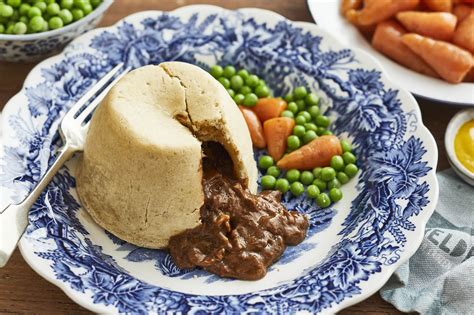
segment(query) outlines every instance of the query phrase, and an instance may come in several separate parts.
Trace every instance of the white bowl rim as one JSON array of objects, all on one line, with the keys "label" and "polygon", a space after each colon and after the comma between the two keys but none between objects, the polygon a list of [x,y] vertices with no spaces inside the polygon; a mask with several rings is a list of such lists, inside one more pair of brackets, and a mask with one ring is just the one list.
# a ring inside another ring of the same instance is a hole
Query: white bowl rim
[{"label": "white bowl rim", "polygon": [[474,181],[474,173],[467,169],[459,160],[454,150],[454,141],[455,137],[462,125],[466,122],[474,119],[474,108],[463,110],[454,115],[448,124],[445,134],[444,140],[447,153],[450,160],[458,170],[462,172],[465,176]]},{"label": "white bowl rim", "polygon": [[79,20],[58,29],[42,32],[30,34],[21,35],[13,34],[0,34],[0,41],[28,41],[41,39],[45,39],[51,36],[54,36],[59,34],[66,33],[71,30],[81,25],[83,25],[89,22],[93,19],[106,11],[115,0],[103,0],[103,2],[89,14]]},{"label": "white bowl rim", "polygon": [[[439,189],[438,181],[435,172],[438,162],[438,149],[434,138],[428,129],[423,123],[420,109],[416,100],[410,93],[399,85],[396,81],[392,80],[381,65],[379,61],[366,52],[361,49],[349,47],[350,49],[370,59],[382,73],[382,77],[386,80],[408,98],[418,120],[419,131],[416,132],[427,141],[427,145],[432,149],[433,154],[427,156],[428,161],[432,163],[434,169],[426,174],[426,179],[432,186],[434,199],[424,208],[423,213],[418,216],[420,227],[419,233],[412,236],[411,245],[406,247],[404,253],[396,263],[386,267],[386,271],[381,276],[382,280],[376,285],[374,285],[355,296],[345,299],[339,303],[331,306],[330,309],[322,310],[322,313],[337,312],[350,306],[358,303],[366,299],[377,292],[386,282],[397,268],[411,257],[416,251],[422,242],[427,222],[434,210],[438,201]],[[19,248],[22,255],[25,260],[31,268],[45,279],[59,288],[69,297],[75,302],[87,309],[96,312],[103,312],[107,306],[94,304],[90,304],[90,300],[81,295],[77,295],[75,290],[65,283],[51,276],[46,272],[35,262],[36,256],[24,248],[24,238],[19,244]],[[114,28],[128,18],[136,15],[152,13],[161,13],[166,12],[175,13],[188,10],[213,9],[228,10],[218,6],[202,4],[184,6],[171,11],[151,10],[137,12],[118,20],[115,24],[105,27],[97,28],[91,32],[97,32]],[[343,46],[349,46],[340,41],[326,30],[318,26],[313,23],[293,21],[275,12],[258,8],[246,7],[248,8],[241,8],[235,11],[258,11],[268,15],[273,15],[297,25],[307,24],[317,28],[327,36],[332,38]],[[64,55],[64,50],[58,54],[47,59],[37,64],[30,72],[26,78],[25,82],[29,81],[31,74],[37,71],[46,63],[53,59],[59,58]],[[5,106],[5,108],[11,109],[10,103],[21,94],[25,86],[24,84],[21,91],[10,99]],[[72,42],[80,41],[81,35]],[[6,119],[7,115],[3,115],[2,119]]]}]

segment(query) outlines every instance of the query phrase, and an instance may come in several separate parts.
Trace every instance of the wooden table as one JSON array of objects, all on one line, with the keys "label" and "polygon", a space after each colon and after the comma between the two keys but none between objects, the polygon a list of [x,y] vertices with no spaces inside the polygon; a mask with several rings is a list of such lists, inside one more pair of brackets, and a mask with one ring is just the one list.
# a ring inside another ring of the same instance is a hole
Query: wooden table
[{"label": "wooden table", "polygon": [[[58,288],[42,278],[29,268],[17,250],[6,267],[0,270],[0,313],[41,313],[54,314],[58,313],[79,314],[90,313],[73,302]],[[101,25],[106,26],[114,23],[123,17],[134,12],[153,9],[158,10],[171,10],[180,6],[199,3],[204,3],[218,5],[233,9],[241,7],[259,7],[275,11],[292,20],[312,21],[305,0],[280,1],[266,0],[203,1],[187,0],[142,0],[138,1],[126,0],[116,0],[103,19]],[[434,136],[438,145],[439,153],[438,171],[449,167],[446,156],[444,144],[444,133],[449,120],[459,109],[447,106],[418,98],[424,122]],[[19,91],[26,75],[34,67],[34,63],[24,64],[0,63],[0,109],[15,94]],[[341,312],[341,314],[401,314],[392,305],[382,300],[378,293],[366,300]]]}]

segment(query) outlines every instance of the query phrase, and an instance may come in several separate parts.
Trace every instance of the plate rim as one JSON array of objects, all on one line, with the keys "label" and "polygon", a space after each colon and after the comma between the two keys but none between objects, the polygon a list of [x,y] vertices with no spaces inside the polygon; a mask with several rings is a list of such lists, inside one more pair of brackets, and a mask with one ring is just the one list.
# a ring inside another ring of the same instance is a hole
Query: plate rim
[{"label": "plate rim", "polygon": [[[426,143],[426,147],[432,150],[434,154],[426,156],[426,160],[435,168],[424,177],[433,190],[433,195],[436,200],[431,200],[429,204],[425,207],[422,214],[417,216],[420,225],[416,240],[412,240],[410,247],[406,246],[399,260],[392,265],[385,266],[385,272],[378,275],[384,279],[379,284],[373,285],[368,289],[363,290],[360,294],[345,299],[338,304],[334,304],[328,309],[323,309],[321,313],[336,312],[341,310],[366,299],[380,289],[393,273],[398,266],[408,260],[415,252],[421,244],[426,226],[427,221],[435,209],[438,198],[439,187],[435,172],[438,160],[438,149],[433,136],[423,123],[420,109],[417,102],[413,96],[389,77],[384,69],[376,59],[366,52],[359,49],[351,48],[358,55],[362,55],[368,60],[373,63],[374,67],[381,71],[382,78],[398,89],[409,101],[409,107],[415,111],[415,115],[418,120],[417,124],[419,128],[416,132]],[[218,6],[208,5],[192,5],[181,7],[171,11],[151,10],[147,11],[142,11],[129,15],[121,19],[114,24],[109,26],[95,29],[80,36],[72,41],[70,45],[81,41],[81,38],[92,32],[100,33],[106,30],[115,28],[126,19],[132,16],[149,13],[158,14],[165,12],[170,13],[176,13],[181,10],[189,10],[210,9],[224,11],[248,11],[252,12],[259,11],[266,15],[271,15],[297,26],[308,26],[312,28],[316,28],[325,35],[343,47],[348,45],[343,44],[326,30],[312,23],[306,22],[297,22],[290,20],[279,14],[268,10],[256,8],[243,8],[236,10],[229,10]],[[40,265],[35,264],[33,254],[23,247],[23,238],[19,245],[20,252],[25,260],[32,269],[49,282],[60,288],[67,296],[76,303],[91,311],[102,312],[106,309],[116,310],[112,307],[100,304],[95,304],[83,294],[77,296],[77,292],[65,283],[52,277],[42,270]],[[25,80],[20,91],[15,95],[6,103],[2,119],[6,119],[9,109],[13,110],[13,106],[15,99],[22,95],[27,82],[32,80],[33,74],[46,64],[63,57],[68,46],[62,52],[39,63],[30,71]]]},{"label": "plate rim", "polygon": [[[474,82],[472,83],[466,82],[458,84],[451,84],[447,82],[420,74],[398,64],[382,54],[375,50],[371,49],[366,51],[367,53],[374,54],[372,57],[378,60],[385,72],[393,78],[395,73],[388,73],[387,67],[395,67],[396,71],[404,72],[399,75],[411,75],[415,74],[424,80],[432,80],[444,82],[448,86],[454,86],[467,85],[466,90],[471,89],[471,98],[467,97],[460,100],[452,100],[453,95],[452,91],[450,94],[443,97],[433,97],[429,92],[422,89],[421,90],[413,91],[409,87],[402,83],[401,85],[404,89],[417,96],[427,100],[436,102],[443,105],[461,107],[474,107]],[[339,4],[340,0],[306,0],[306,5],[315,24],[332,34],[334,33],[333,25],[328,25],[318,24],[318,10],[317,6],[323,2],[327,7],[329,2],[332,9],[335,8],[339,13]],[[351,49],[357,48],[365,51],[367,47],[359,40],[351,40],[349,43],[347,38],[342,35],[340,40],[344,45],[351,46]],[[352,29],[350,33],[357,33],[359,38],[365,40],[360,33],[353,29]],[[342,17],[338,20],[347,25],[342,18]],[[396,82],[393,79],[392,82]]]}]

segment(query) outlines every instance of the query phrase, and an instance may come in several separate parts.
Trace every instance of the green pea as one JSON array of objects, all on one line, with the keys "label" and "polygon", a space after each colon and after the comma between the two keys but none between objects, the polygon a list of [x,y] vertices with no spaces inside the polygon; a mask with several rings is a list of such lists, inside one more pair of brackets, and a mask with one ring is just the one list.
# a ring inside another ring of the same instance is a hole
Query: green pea
[{"label": "green pea", "polygon": [[84,17],[84,12],[80,9],[72,9],[71,12],[73,16],[74,21],[76,21]]},{"label": "green pea", "polygon": [[225,77],[221,77],[218,80],[226,89],[230,88],[230,83],[229,79],[228,79]]},{"label": "green pea", "polygon": [[287,103],[288,101],[288,103],[293,101],[294,100],[293,98],[293,94],[290,92],[286,94],[284,98]]},{"label": "green pea", "polygon": [[298,111],[302,111],[304,110],[306,106],[305,107],[305,102],[302,100],[297,100],[295,101],[298,107]]},{"label": "green pea", "polygon": [[247,70],[243,69],[242,69],[238,71],[237,74],[238,75],[244,79],[244,80],[249,76],[249,72]]},{"label": "green pea", "polygon": [[13,15],[9,18],[11,20],[9,21],[16,22],[19,20],[20,15],[18,10],[14,10],[14,11]]},{"label": "green pea", "polygon": [[30,21],[28,26],[33,32],[37,32],[42,30],[43,29],[45,20],[40,16],[34,16]]},{"label": "green pea", "polygon": [[309,112],[305,111],[301,111],[297,114],[303,116],[304,116],[307,122],[311,121],[311,114],[310,116]]},{"label": "green pea", "polygon": [[333,168],[337,171],[339,171],[343,170],[345,166],[344,165],[344,161],[342,157],[338,155],[332,156],[330,164],[332,168]]},{"label": "green pea", "polygon": [[18,8],[21,4],[22,1],[20,0],[7,0],[7,4],[13,7],[14,8]]},{"label": "green pea", "polygon": [[293,135],[294,135],[301,138],[302,137],[304,136],[306,131],[304,127],[300,125],[296,125],[293,129]]},{"label": "green pea", "polygon": [[324,130],[322,133],[322,135],[332,135],[333,133],[329,130]]},{"label": "green pea", "polygon": [[61,9],[59,5],[60,4],[54,3],[49,3],[47,7],[47,13],[51,14],[52,15],[58,15]]},{"label": "green pea", "polygon": [[257,86],[259,82],[259,80],[258,76],[254,75],[250,75],[246,78],[245,83],[246,85],[253,88]]},{"label": "green pea", "polygon": [[296,88],[295,88],[293,92],[294,93],[294,97],[298,100],[304,99],[307,95],[308,94],[306,88],[304,86],[300,86]]},{"label": "green pea", "polygon": [[305,100],[306,104],[309,106],[318,105],[319,101],[319,97],[315,94],[314,93],[310,93],[306,95]]},{"label": "green pea", "polygon": [[276,180],[275,187],[278,190],[283,193],[286,193],[289,189],[290,185],[288,180],[284,178],[280,178]]},{"label": "green pea", "polygon": [[20,15],[24,16],[28,15],[28,12],[31,7],[30,5],[26,3],[22,3],[20,6],[19,11]]},{"label": "green pea", "polygon": [[307,130],[303,138],[303,142],[306,144],[312,141],[317,138],[317,136],[316,132],[312,130]]},{"label": "green pea", "polygon": [[241,76],[235,75],[233,76],[232,76],[230,80],[230,84],[232,88],[233,89],[238,91],[243,85],[244,83],[244,81]]},{"label": "green pea", "polygon": [[350,152],[344,152],[342,156],[343,159],[345,164],[354,164],[356,162],[356,158],[355,155]]},{"label": "green pea", "polygon": [[342,140],[340,141],[343,152],[350,152],[352,151],[352,147],[350,143],[349,142],[345,140]]},{"label": "green pea", "polygon": [[289,182],[292,183],[298,181],[300,177],[300,171],[296,169],[291,169],[286,173],[286,177]]},{"label": "green pea", "polygon": [[320,192],[319,188],[315,185],[309,185],[307,188],[307,193],[308,197],[312,198],[313,199],[317,198],[317,197],[320,193]]},{"label": "green pea", "polygon": [[63,23],[62,19],[56,16],[51,18],[48,23],[49,27],[49,28],[53,29],[57,29],[63,27]]},{"label": "green pea", "polygon": [[294,102],[289,102],[287,107],[287,111],[288,110],[295,114],[298,112],[298,107],[296,103]]},{"label": "green pea", "polygon": [[224,71],[222,67],[218,65],[213,65],[210,70],[210,74],[215,78],[217,79],[221,77],[222,76]]},{"label": "green pea", "polygon": [[266,82],[262,79],[259,79],[257,86],[257,87],[262,86],[266,86]]},{"label": "green pea", "polygon": [[329,206],[331,202],[331,201],[329,197],[326,193],[320,193],[316,198],[316,202],[321,208],[325,208]]},{"label": "green pea", "polygon": [[73,21],[73,17],[71,12],[67,9],[62,9],[58,15],[63,21],[65,25],[71,23]]},{"label": "green pea", "polygon": [[235,94],[234,90],[231,89],[227,89],[228,94],[233,98],[234,98]]},{"label": "green pea", "polygon": [[101,4],[102,0],[90,0],[91,5],[95,8]]},{"label": "green pea", "polygon": [[236,73],[236,71],[235,67],[229,65],[225,67],[223,73],[224,77],[225,77],[229,79],[233,77]]},{"label": "green pea", "polygon": [[312,172],[315,178],[320,178],[321,173],[322,169],[321,167],[317,167],[313,169]]},{"label": "green pea", "polygon": [[330,199],[334,202],[336,202],[342,199],[343,195],[341,190],[339,188],[335,187],[330,189],[329,194]]},{"label": "green pea", "polygon": [[281,172],[280,173],[280,169],[276,166],[270,166],[267,170],[266,175],[270,175],[275,177],[275,178],[279,177]]},{"label": "green pea", "polygon": [[11,17],[13,15],[14,11],[13,7],[9,5],[1,4],[0,7],[0,16],[5,17]]},{"label": "green pea", "polygon": [[27,31],[27,25],[23,22],[19,22],[15,23],[13,31],[14,34],[19,34],[17,35],[25,34]]},{"label": "green pea", "polygon": [[239,92],[244,95],[246,95],[250,93],[252,93],[252,89],[248,86],[242,86]]},{"label": "green pea", "polygon": [[261,184],[264,189],[272,189],[275,187],[276,179],[276,178],[270,175],[264,175],[266,176],[262,176],[261,180]]},{"label": "green pea", "polygon": [[91,4],[90,3],[86,3],[80,6],[80,7],[84,13],[86,15],[87,15],[93,11],[93,8]]},{"label": "green pea", "polygon": [[22,16],[19,18],[19,22],[24,22],[22,23],[28,24],[29,22],[29,21],[28,17],[24,16]]},{"label": "green pea", "polygon": [[344,171],[349,178],[350,178],[354,177],[357,173],[358,171],[358,167],[354,164],[351,163],[351,164],[346,165]]},{"label": "green pea", "polygon": [[259,98],[268,97],[270,95],[270,91],[268,87],[265,85],[261,85],[256,88],[255,93]]},{"label": "green pea", "polygon": [[299,117],[298,115],[295,119],[295,123],[298,125],[303,125],[307,122],[305,117],[301,115]]},{"label": "green pea", "polygon": [[36,2],[34,5],[34,6],[39,8],[42,11],[40,12],[45,12],[47,8],[47,4],[45,2],[39,1],[41,2]]},{"label": "green pea", "polygon": [[293,182],[290,186],[290,190],[293,195],[297,197],[303,194],[304,192],[304,188],[303,184],[297,181],[295,182]]},{"label": "green pea", "polygon": [[286,110],[281,113],[281,117],[294,118],[294,114],[290,111],[288,110]]},{"label": "green pea", "polygon": [[259,168],[266,169],[274,165],[274,161],[272,157],[268,155],[264,155],[260,157],[258,163]]},{"label": "green pea", "polygon": [[316,178],[313,182],[313,184],[317,186],[320,190],[321,191],[323,191],[327,189],[327,183],[320,178]]},{"label": "green pea", "polygon": [[317,130],[317,126],[313,123],[305,123],[304,126],[306,130],[311,130],[316,132]]},{"label": "green pea", "polygon": [[334,179],[336,175],[336,171],[331,167],[324,167],[321,172],[321,179],[322,179],[327,182],[328,181],[330,181]]},{"label": "green pea", "polygon": [[295,135],[290,135],[287,139],[287,147],[291,149],[292,150],[298,149],[300,147],[301,143],[299,138]]},{"label": "green pea", "polygon": [[74,4],[73,0],[61,0],[61,7],[64,9],[72,9],[72,8]]},{"label": "green pea", "polygon": [[304,171],[301,173],[300,180],[304,185],[309,185],[313,182],[314,178],[314,175],[309,171]]},{"label": "green pea", "polygon": [[349,177],[343,172],[338,172],[336,176],[339,181],[341,184],[345,184],[349,181]]},{"label": "green pea", "polygon": [[3,34],[5,32],[5,28],[3,24],[0,24],[0,34]]},{"label": "green pea", "polygon": [[334,178],[334,179],[328,182],[328,189],[336,188],[340,188],[341,186],[341,184],[337,178]]},{"label": "green pea", "polygon": [[236,94],[234,97],[234,101],[235,101],[237,105],[241,105],[243,102],[245,98],[245,96],[244,95],[239,93],[240,94]]},{"label": "green pea", "polygon": [[324,127],[318,127],[316,131],[316,132],[318,136],[322,136],[323,134],[326,130]]},{"label": "green pea", "polygon": [[315,120],[317,126],[327,128],[329,126],[330,122],[328,117],[323,115],[318,115]]},{"label": "green pea", "polygon": [[45,20],[44,19],[42,30],[41,28],[41,32],[44,32],[49,30],[49,25],[47,21]]},{"label": "green pea", "polygon": [[243,105],[250,107],[251,107],[255,106],[258,100],[258,96],[253,93],[248,93],[250,94],[245,95],[244,102],[243,100]]},{"label": "green pea", "polygon": [[13,34],[14,26],[14,24],[9,24],[11,25],[8,25],[5,31],[6,34]]},{"label": "green pea", "polygon": [[310,114],[311,118],[315,119],[319,114],[319,108],[316,106],[312,106],[308,108],[308,113]]}]

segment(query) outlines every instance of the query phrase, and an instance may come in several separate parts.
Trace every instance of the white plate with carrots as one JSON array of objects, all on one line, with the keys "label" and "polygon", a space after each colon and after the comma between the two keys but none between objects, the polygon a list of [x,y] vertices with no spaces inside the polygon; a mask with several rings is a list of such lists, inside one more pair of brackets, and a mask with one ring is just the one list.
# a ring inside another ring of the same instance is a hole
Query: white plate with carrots
[{"label": "white plate with carrots", "polygon": [[[379,40],[379,51],[372,46],[370,41],[374,31],[374,26],[368,28],[369,35],[364,36],[361,31],[345,18],[341,13],[341,7],[343,0],[308,0],[308,6],[316,23],[336,36],[351,47],[363,49],[376,57],[391,79],[416,95],[448,104],[459,106],[474,106],[474,83],[465,81],[472,81],[473,68],[471,55],[471,69],[465,74],[461,71],[462,83],[451,83],[446,81],[446,77],[442,79],[437,71],[433,71],[433,66],[424,67],[426,63],[420,64],[415,61],[417,54],[400,52],[398,59],[404,60],[418,72],[410,69],[396,62],[393,57],[387,57],[384,49],[390,49],[390,43],[385,44]],[[464,7],[473,8],[468,0],[464,3],[460,0],[449,0],[437,1],[441,3],[451,3],[451,7],[439,10],[451,11],[440,14],[426,8],[426,0],[420,0],[416,8],[403,10],[404,11],[417,11],[421,5],[423,10],[432,14],[442,25],[436,32],[440,36],[446,36],[450,39],[449,28],[453,27],[455,32],[462,22],[459,10],[460,4]],[[405,40],[415,46],[420,47],[417,42],[422,42],[424,51],[429,51],[434,63],[445,69],[449,72],[459,67],[456,60],[453,65],[450,61],[451,56],[445,56],[453,49],[444,47],[446,37],[426,40],[431,35],[425,33],[423,40],[418,36],[409,34]],[[390,16],[390,24],[386,25],[385,33],[395,36],[397,32],[404,33],[420,33],[419,26],[424,24],[423,14],[413,13]],[[468,49],[463,48],[467,53],[463,53],[464,63],[468,62]],[[428,24],[434,25],[432,18],[427,16]],[[378,15],[383,16],[385,12],[379,8]],[[463,27],[474,27],[466,21]],[[406,30],[407,26],[413,28],[411,32]],[[436,76],[437,78],[419,72],[424,72]],[[453,80],[451,75],[451,81],[458,79],[455,74]],[[472,12],[470,20],[474,17]],[[397,23],[394,27],[392,23]]]}]

